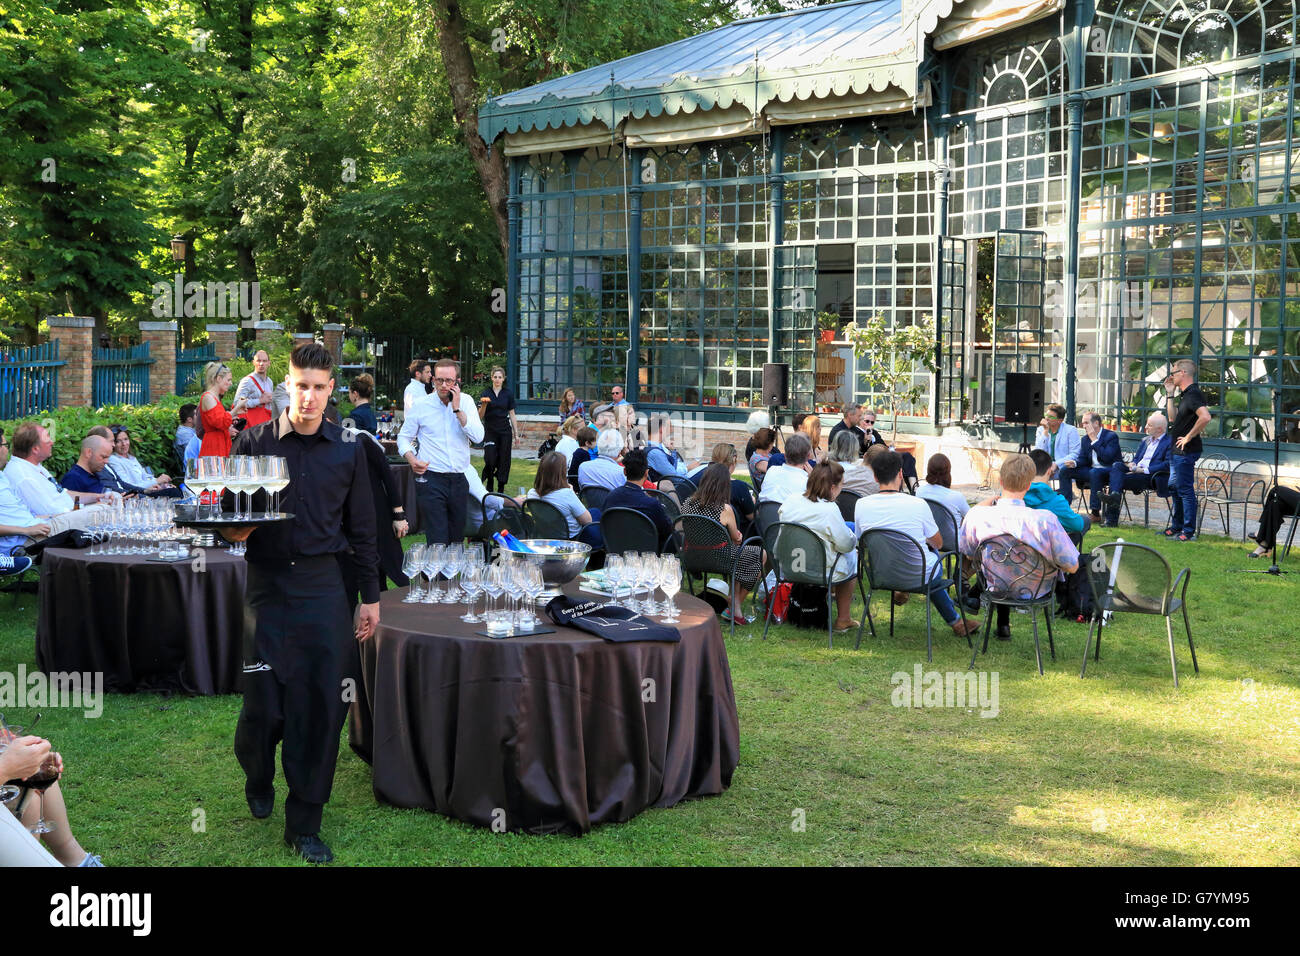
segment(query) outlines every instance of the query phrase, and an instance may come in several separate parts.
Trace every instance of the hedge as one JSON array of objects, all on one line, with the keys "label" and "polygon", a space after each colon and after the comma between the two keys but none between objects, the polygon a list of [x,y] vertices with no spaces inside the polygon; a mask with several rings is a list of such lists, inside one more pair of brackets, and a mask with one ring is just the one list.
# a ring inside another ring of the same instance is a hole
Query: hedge
[{"label": "hedge", "polygon": [[12,444],[12,438],[19,425],[32,420],[43,425],[49,430],[54,441],[53,456],[43,464],[57,477],[64,475],[79,458],[81,442],[94,425],[125,425],[131,433],[132,453],[156,474],[168,474],[174,478],[178,477],[173,445],[179,422],[178,412],[181,405],[195,400],[180,396],[165,396],[158,405],[112,405],[99,408],[69,407],[17,420],[0,422],[7,440]]}]

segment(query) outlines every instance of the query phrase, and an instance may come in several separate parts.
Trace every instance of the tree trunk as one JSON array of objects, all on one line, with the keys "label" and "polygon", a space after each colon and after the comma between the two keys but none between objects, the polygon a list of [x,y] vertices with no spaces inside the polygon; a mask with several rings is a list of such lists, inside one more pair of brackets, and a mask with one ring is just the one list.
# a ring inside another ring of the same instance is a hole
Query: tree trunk
[{"label": "tree trunk", "polygon": [[491,150],[479,134],[477,105],[478,91],[477,74],[468,43],[468,27],[461,13],[457,0],[435,0],[432,6],[438,33],[440,51],[451,94],[454,114],[484,189],[498,229],[501,248],[505,257],[509,255],[506,205],[509,189],[504,161],[500,150]]}]

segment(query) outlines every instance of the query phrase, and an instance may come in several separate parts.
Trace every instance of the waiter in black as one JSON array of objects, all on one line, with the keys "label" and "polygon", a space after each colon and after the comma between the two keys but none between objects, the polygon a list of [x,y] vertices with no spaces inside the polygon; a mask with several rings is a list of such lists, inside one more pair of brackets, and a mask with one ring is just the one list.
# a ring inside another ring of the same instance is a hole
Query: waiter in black
[{"label": "waiter in black", "polygon": [[515,412],[516,400],[511,390],[505,387],[505,370],[497,365],[491,371],[491,386],[483,391],[479,399],[479,413],[484,429],[484,465],[481,475],[485,488],[490,491],[495,476],[498,492],[505,494],[511,466],[512,439],[519,440],[519,427]]},{"label": "waiter in black", "polygon": [[[334,389],[331,353],[318,343],[305,343],[292,350],[288,378],[291,405],[279,418],[244,431],[233,443],[233,455],[273,455],[285,458],[290,478],[281,509],[294,515],[293,521],[261,528],[248,536],[245,616],[244,699],[235,734],[235,753],[246,775],[246,795],[253,817],[266,818],[273,808],[276,744],[283,740],[281,759],[288,791],[285,807],[285,842],[311,863],[330,862],[333,853],[319,837],[323,808],[331,792],[342,726],[346,715],[344,685],[355,660],[354,640],[367,641],[379,623],[379,589],[375,515],[364,449],[322,414]],[[338,558],[350,546],[362,598],[357,623],[353,625]]]}]

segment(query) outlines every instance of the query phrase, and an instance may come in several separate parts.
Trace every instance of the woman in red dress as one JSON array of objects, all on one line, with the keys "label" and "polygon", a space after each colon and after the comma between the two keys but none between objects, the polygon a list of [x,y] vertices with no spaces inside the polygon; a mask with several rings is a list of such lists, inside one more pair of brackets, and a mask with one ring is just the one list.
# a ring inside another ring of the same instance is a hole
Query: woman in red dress
[{"label": "woman in red dress", "polygon": [[237,401],[228,413],[220,399],[233,383],[232,372],[222,362],[210,362],[205,368],[205,389],[200,402],[200,417],[201,439],[200,457],[229,457],[233,438],[237,433],[232,425],[233,418],[244,411],[244,401]]}]

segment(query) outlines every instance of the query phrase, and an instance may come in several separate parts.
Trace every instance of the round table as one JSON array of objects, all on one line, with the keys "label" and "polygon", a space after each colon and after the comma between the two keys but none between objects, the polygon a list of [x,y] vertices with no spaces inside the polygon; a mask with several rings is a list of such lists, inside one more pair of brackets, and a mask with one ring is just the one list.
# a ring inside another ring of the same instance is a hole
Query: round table
[{"label": "round table", "polygon": [[105,689],[111,692],[170,690],[206,695],[237,693],[242,670],[245,574],[245,560],[219,548],[195,549],[191,559],[179,562],[152,561],[142,555],[90,555],[86,549],[46,549],[42,559],[36,641],[36,663],[45,672],[103,672]]},{"label": "round table", "polygon": [[[717,794],[728,788],[739,757],[739,725],[726,650],[714,610],[690,595],[679,595],[681,643],[609,643],[580,630],[547,624],[555,633],[495,640],[474,634],[484,627],[459,621],[464,605],[405,605],[403,587],[381,595],[381,623],[374,638],[362,645],[362,681],[352,707],[349,743],[372,767],[375,798],[395,806],[424,808],[488,828],[532,833],[586,833],[594,824],[625,821],[647,807],[668,807],[686,798]],[[586,597],[571,583],[565,592]]]}]

